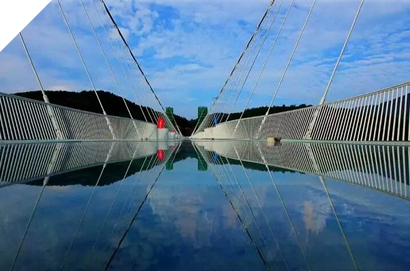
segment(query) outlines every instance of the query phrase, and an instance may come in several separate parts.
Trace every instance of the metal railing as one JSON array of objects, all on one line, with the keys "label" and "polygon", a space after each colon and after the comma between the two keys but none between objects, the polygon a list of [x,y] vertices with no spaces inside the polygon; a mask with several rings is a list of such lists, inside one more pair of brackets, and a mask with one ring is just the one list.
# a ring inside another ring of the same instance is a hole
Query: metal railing
[{"label": "metal railing", "polygon": [[307,139],[329,141],[410,141],[409,123],[410,117],[409,101],[408,100],[410,82],[364,95],[322,105],[280,113],[226,122],[205,130],[199,137],[206,138],[264,139],[271,137],[278,137],[286,139],[303,140]]},{"label": "metal railing", "polygon": [[[154,124],[132,119],[112,116],[83,111],[62,106],[51,104],[7,94],[0,93],[0,140],[43,140],[70,139],[76,140],[89,139],[101,140],[108,139],[114,139],[107,124],[107,118],[113,127],[116,139],[125,140],[136,140],[150,138],[153,131]],[[54,116],[58,127],[61,132],[61,138],[59,138],[53,124],[49,113],[51,109]],[[134,128],[137,127],[138,131]]]}]

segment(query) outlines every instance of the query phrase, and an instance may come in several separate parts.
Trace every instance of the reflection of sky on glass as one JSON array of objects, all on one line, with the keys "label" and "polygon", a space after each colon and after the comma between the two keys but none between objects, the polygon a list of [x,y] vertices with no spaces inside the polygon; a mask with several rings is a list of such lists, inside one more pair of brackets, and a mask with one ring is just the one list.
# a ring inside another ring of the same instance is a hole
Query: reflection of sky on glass
[{"label": "reflection of sky on glass", "polygon": [[[43,179],[28,183],[0,187],[0,235],[0,270],[8,270],[15,259],[14,270],[103,270],[113,253],[117,250],[107,270],[266,270],[266,266],[280,270],[354,270],[355,265],[361,270],[408,270],[410,262],[407,256],[410,246],[410,238],[408,231],[410,220],[409,202],[404,199],[368,188],[326,178],[324,180],[335,208],[335,213],[319,177],[271,167],[272,179],[263,167],[253,167],[246,163],[244,168],[232,161],[223,165],[208,165],[209,171],[198,171],[198,162],[195,150],[186,142],[175,157],[173,168],[168,164],[162,172],[128,232],[126,230],[151,186],[159,175],[164,164],[140,172],[141,158],[131,164],[130,175],[121,181],[131,161],[108,164],[103,171],[102,165],[52,176],[42,196],[23,241],[22,239],[35,204],[41,192]],[[236,177],[235,183],[227,183],[228,176],[219,173],[223,172]],[[101,183],[94,187],[102,171]],[[119,240],[125,235],[117,251]]]}]

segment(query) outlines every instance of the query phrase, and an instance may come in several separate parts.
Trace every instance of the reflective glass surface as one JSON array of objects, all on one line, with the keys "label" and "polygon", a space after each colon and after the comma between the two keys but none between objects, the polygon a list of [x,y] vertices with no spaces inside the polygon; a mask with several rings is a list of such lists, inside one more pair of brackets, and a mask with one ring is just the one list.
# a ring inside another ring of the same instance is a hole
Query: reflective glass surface
[{"label": "reflective glass surface", "polygon": [[405,146],[293,143],[287,142],[271,145],[264,142],[236,141],[185,141],[181,142],[99,142],[0,144],[0,270],[410,270],[410,231],[409,148]]}]

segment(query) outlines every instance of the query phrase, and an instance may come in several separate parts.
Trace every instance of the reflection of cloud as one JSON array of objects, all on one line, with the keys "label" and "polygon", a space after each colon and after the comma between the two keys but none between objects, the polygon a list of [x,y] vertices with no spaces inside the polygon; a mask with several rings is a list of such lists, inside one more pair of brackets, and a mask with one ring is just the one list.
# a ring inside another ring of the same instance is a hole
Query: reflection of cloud
[{"label": "reflection of cloud", "polygon": [[319,200],[312,201],[306,201],[304,204],[304,210],[303,208],[304,217],[303,217],[305,225],[306,230],[313,233],[318,234],[326,228],[326,221],[328,216],[331,211],[330,205],[326,202],[322,202],[327,199],[320,200],[320,197]]},{"label": "reflection of cloud", "polygon": [[162,223],[172,223],[179,235],[183,238],[195,248],[208,247],[212,245],[210,239],[215,227],[221,227],[225,230],[237,228],[238,222],[229,205],[224,206],[220,215],[214,211],[219,207],[212,203],[210,207],[204,209],[205,201],[208,205],[213,196],[205,186],[204,188],[186,189],[179,191],[176,195],[172,190],[166,189],[161,189],[157,188],[156,192],[155,201],[150,201],[150,206],[154,214],[160,218]]}]

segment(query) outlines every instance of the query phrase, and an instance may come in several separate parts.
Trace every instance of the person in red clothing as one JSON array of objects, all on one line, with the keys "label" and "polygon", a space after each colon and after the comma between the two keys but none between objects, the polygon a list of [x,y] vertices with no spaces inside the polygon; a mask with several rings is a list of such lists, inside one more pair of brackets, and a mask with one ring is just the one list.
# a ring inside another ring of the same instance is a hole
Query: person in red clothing
[{"label": "person in red clothing", "polygon": [[165,127],[165,122],[163,118],[159,117],[158,119],[157,126],[158,129],[164,129]]}]

